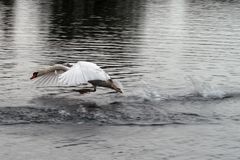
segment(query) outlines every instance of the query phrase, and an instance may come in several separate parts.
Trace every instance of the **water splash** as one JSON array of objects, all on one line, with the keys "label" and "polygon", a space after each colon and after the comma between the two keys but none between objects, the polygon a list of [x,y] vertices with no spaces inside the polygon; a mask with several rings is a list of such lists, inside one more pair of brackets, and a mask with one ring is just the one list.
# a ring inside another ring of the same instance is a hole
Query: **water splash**
[{"label": "water splash", "polygon": [[143,95],[145,99],[151,99],[160,100],[164,99],[165,96],[159,93],[161,92],[160,91],[155,89],[158,88],[158,87],[151,85],[145,81],[143,80],[141,81],[143,88],[143,92],[142,90],[143,94],[141,95]]},{"label": "water splash", "polygon": [[198,79],[191,76],[190,76],[186,78],[190,81],[194,88],[194,92],[198,95],[205,98],[217,99],[221,99],[227,97],[227,94],[223,91],[218,88],[212,84],[209,84],[211,83],[203,80],[204,79],[199,79],[198,77]]}]

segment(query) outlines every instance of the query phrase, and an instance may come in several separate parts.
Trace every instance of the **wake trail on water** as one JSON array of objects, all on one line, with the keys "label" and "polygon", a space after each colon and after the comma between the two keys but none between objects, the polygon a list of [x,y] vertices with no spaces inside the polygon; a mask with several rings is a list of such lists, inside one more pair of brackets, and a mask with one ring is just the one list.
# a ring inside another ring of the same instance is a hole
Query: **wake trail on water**
[{"label": "wake trail on water", "polygon": [[190,124],[215,122],[215,120],[219,120],[219,116],[207,109],[207,107],[211,107],[214,104],[223,103],[225,98],[240,98],[240,93],[227,93],[205,81],[191,77],[187,77],[188,80],[192,86],[193,90],[190,92],[182,92],[174,94],[163,94],[156,86],[152,86],[145,82],[140,86],[143,86],[142,91],[138,90],[137,94],[127,93],[122,96],[115,94],[102,94],[99,99],[89,98],[83,96],[75,97],[76,98],[49,94],[39,97],[34,98],[30,106],[7,107],[0,107],[0,124],[10,125],[26,123],[87,123],[106,125],[121,125],[154,126],[177,124]]}]

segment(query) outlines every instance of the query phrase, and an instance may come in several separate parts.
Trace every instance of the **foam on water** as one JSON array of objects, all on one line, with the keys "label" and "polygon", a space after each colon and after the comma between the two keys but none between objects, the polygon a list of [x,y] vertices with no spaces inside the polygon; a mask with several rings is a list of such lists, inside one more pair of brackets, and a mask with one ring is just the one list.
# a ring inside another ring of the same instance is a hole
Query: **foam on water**
[{"label": "foam on water", "polygon": [[199,95],[205,98],[220,99],[227,97],[227,94],[223,91],[218,88],[212,84],[208,83],[210,82],[205,81],[202,79],[198,79],[191,76],[190,76],[186,79],[189,79],[194,88],[194,92]]},{"label": "foam on water", "polygon": [[[0,107],[0,124],[31,123],[86,123],[118,125],[137,125],[141,126],[152,125],[186,124],[207,122],[211,123],[216,121],[219,117],[213,114],[211,110],[209,112],[206,108],[202,114],[202,106],[210,106],[214,103],[224,103],[224,98],[226,98],[228,94],[223,94],[217,90],[210,90],[214,88],[208,86],[207,90],[203,90],[207,87],[200,85],[196,85],[197,81],[194,81],[197,91],[192,93],[183,94],[165,95],[160,93],[156,90],[151,93],[149,89],[154,90],[151,86],[148,86],[148,91],[145,95],[138,92],[138,95],[125,94],[124,96],[116,94],[116,95],[103,94],[101,99],[92,99],[92,97],[82,96],[73,98],[55,94],[43,95],[32,100],[31,106],[7,107]],[[238,98],[239,94],[232,94],[230,97]],[[103,96],[108,96],[108,100]],[[201,89],[196,87],[201,86]]]}]

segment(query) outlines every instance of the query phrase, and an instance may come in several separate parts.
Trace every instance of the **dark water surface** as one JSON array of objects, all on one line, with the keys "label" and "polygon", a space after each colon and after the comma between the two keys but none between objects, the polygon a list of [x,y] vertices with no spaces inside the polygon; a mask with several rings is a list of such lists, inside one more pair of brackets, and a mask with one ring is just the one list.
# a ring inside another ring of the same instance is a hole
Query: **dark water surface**
[{"label": "dark water surface", "polygon": [[[0,159],[59,159],[75,159],[79,156],[83,159],[205,159],[239,159],[240,101],[240,2],[236,0],[163,0],[68,0],[0,0],[0,129]],[[76,62],[80,60],[94,62],[103,68],[115,79],[121,81],[125,91],[123,95],[114,93],[108,89],[100,88],[95,93],[83,95],[70,91],[74,88],[58,87],[37,87],[29,79],[33,71],[46,66],[64,62]]]}]

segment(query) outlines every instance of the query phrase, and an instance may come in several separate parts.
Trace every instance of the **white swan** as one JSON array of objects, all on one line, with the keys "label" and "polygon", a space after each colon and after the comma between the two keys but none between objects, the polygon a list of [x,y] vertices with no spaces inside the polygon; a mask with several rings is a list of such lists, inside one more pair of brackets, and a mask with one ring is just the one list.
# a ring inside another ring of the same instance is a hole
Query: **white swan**
[{"label": "white swan", "polygon": [[45,69],[37,70],[39,71],[34,72],[31,78],[30,79],[32,80],[36,78],[36,83],[40,85],[61,85],[74,86],[90,84],[93,86],[93,90],[87,89],[76,90],[82,94],[82,93],[91,92],[95,92],[97,86],[110,88],[116,91],[117,92],[123,93],[119,83],[118,82],[111,79],[111,78],[105,71],[95,64],[90,62],[78,61],[80,62],[78,62],[74,64],[56,64]]}]

